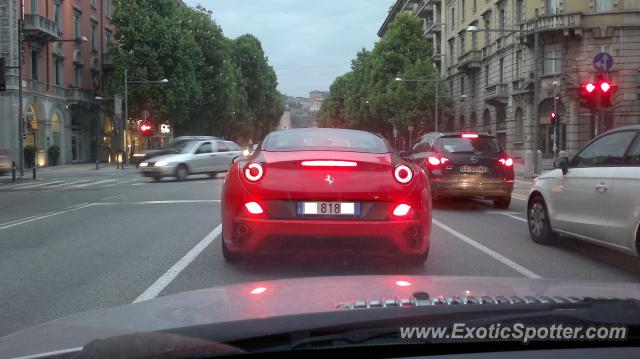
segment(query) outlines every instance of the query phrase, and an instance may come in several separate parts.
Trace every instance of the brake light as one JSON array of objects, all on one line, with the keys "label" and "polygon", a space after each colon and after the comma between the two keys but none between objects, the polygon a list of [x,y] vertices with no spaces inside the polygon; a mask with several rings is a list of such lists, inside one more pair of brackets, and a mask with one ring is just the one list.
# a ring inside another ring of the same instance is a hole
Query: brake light
[{"label": "brake light", "polygon": [[256,215],[261,214],[264,212],[261,206],[256,202],[249,202],[244,205],[247,211],[251,214],[252,214]]},{"label": "brake light", "polygon": [[412,169],[405,165],[400,165],[395,168],[394,172],[394,176],[397,181],[402,184],[406,184],[410,182],[413,178],[413,174]]},{"label": "brake light", "polygon": [[402,217],[407,215],[411,209],[411,206],[410,206],[406,204],[400,204],[396,206],[393,212],[393,215],[398,217]]},{"label": "brake light", "polygon": [[432,167],[438,167],[438,166],[446,164],[449,160],[449,159],[443,157],[439,157],[431,156],[427,158],[427,163]]},{"label": "brake light", "polygon": [[503,165],[507,167],[509,167],[513,166],[513,159],[509,158],[505,158],[507,159],[500,159],[499,162]]},{"label": "brake light", "polygon": [[246,179],[252,182],[255,182],[261,179],[264,173],[264,169],[263,168],[259,163],[255,162],[250,162],[245,166],[244,170],[244,174]]},{"label": "brake light", "polygon": [[478,134],[472,133],[466,133],[461,135],[462,138],[472,139],[476,139],[480,136]]},{"label": "brake light", "polygon": [[311,161],[303,161],[301,166],[312,167],[356,167],[358,163],[351,161],[328,160],[315,160]]}]

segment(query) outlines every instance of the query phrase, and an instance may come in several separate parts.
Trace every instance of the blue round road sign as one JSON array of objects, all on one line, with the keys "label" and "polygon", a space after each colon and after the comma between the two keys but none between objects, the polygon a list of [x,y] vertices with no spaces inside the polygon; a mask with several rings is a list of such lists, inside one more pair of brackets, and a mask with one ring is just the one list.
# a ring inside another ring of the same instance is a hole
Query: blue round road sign
[{"label": "blue round road sign", "polygon": [[593,59],[593,65],[596,70],[600,72],[605,72],[610,70],[613,66],[613,58],[610,54],[605,52],[601,52],[601,53],[596,54],[594,58]]}]

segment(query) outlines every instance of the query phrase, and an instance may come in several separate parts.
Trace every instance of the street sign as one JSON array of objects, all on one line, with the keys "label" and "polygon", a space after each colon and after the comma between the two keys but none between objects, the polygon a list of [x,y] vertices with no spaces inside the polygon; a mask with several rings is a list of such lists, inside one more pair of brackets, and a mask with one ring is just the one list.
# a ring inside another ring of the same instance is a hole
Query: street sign
[{"label": "street sign", "polygon": [[114,112],[116,117],[120,117],[122,113],[122,97],[118,96],[120,95],[115,95],[114,98]]},{"label": "street sign", "polygon": [[603,52],[599,52],[601,53],[596,54],[593,59],[593,65],[596,70],[600,72],[605,72],[610,71],[613,66],[614,60],[613,62],[613,58],[609,53]]}]

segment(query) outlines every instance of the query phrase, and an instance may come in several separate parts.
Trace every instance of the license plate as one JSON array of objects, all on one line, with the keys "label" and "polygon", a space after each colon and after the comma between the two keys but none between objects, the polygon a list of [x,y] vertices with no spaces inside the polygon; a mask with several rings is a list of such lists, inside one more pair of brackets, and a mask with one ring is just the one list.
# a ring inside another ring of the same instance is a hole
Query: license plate
[{"label": "license plate", "polygon": [[488,172],[488,168],[484,166],[461,166],[459,169],[460,172],[467,173],[486,173]]},{"label": "license plate", "polygon": [[351,202],[300,202],[298,205],[298,213],[305,215],[357,215],[359,211],[359,204]]}]

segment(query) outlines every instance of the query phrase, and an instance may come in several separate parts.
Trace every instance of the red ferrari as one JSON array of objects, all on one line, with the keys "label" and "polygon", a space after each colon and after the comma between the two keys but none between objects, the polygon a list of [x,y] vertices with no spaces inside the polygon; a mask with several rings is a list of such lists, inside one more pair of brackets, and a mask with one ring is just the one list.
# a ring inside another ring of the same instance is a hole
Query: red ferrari
[{"label": "red ferrari", "polygon": [[394,255],[403,256],[413,263],[423,263],[428,256],[431,227],[431,200],[427,177],[419,167],[400,158],[383,137],[364,131],[322,128],[280,130],[268,134],[249,158],[234,163],[227,175],[222,194],[222,251],[226,261],[235,261],[254,254],[298,253],[313,252]]}]

